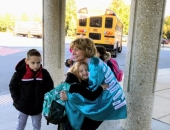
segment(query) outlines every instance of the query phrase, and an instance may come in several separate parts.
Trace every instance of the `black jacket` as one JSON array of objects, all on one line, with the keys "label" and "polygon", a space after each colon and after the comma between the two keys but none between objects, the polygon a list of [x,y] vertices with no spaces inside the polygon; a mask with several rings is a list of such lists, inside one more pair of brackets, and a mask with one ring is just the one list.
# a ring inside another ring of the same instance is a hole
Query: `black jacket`
[{"label": "black jacket", "polygon": [[71,64],[72,65],[68,64],[68,60],[69,60],[71,59],[67,59],[65,62],[65,66],[67,67],[71,67],[74,63],[74,61],[72,59]]},{"label": "black jacket", "polygon": [[41,67],[40,68],[40,69],[35,72],[30,69],[28,65],[25,64],[25,59],[22,59],[17,65],[15,69],[16,71],[13,75],[10,82],[9,87],[12,99],[13,99],[13,104],[17,110],[18,110],[28,115],[36,115],[41,113],[42,111],[43,104],[44,98],[44,94],[54,88],[54,84],[52,79],[48,71],[45,69]]},{"label": "black jacket", "polygon": [[69,92],[72,93],[79,93],[81,95],[85,98],[89,100],[93,100],[92,101],[99,97],[101,94],[103,90],[103,89],[100,85],[95,91],[91,91],[88,86],[88,81],[82,80],[80,81],[82,82],[79,81],[77,76],[72,73],[68,72],[67,75],[65,82],[70,83],[75,83],[71,85],[70,88]]}]

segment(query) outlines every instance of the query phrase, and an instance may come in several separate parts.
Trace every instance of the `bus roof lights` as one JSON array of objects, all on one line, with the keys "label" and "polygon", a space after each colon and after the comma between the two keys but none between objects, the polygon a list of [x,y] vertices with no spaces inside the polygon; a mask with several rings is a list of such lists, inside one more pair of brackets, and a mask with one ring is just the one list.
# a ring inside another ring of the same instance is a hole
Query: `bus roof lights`
[{"label": "bus roof lights", "polygon": [[83,8],[79,10],[78,13],[85,14],[89,13],[87,12],[87,8]]},{"label": "bus roof lights", "polygon": [[111,15],[116,16],[116,15],[112,10],[108,9],[107,8],[105,14],[107,15]]}]

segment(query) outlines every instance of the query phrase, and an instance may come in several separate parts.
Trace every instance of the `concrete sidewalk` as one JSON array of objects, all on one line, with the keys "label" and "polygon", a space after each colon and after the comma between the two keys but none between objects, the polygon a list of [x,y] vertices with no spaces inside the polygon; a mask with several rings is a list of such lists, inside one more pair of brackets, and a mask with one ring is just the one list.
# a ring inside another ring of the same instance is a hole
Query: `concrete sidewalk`
[{"label": "concrete sidewalk", "polygon": [[[170,125],[170,68],[166,69],[162,69],[158,70],[157,80],[155,96],[154,105],[153,118],[157,120],[161,121]],[[170,128],[168,129],[170,130]]]},{"label": "concrete sidewalk", "polygon": [[[166,69],[159,69],[158,72],[156,87],[155,98],[153,114],[152,125],[152,130],[170,130],[170,86],[170,68]],[[14,130],[16,125],[17,112],[12,105],[12,101],[11,100],[10,95],[3,95],[5,96],[0,96],[0,116],[1,114],[0,123],[0,130]],[[120,122],[118,121],[105,121],[100,127],[98,130],[123,130],[120,126]],[[57,130],[57,126],[52,124],[48,125],[46,125],[46,121],[43,116],[42,119],[42,129],[40,130]],[[30,130],[32,129],[31,118],[29,117],[26,128],[25,130]]]}]

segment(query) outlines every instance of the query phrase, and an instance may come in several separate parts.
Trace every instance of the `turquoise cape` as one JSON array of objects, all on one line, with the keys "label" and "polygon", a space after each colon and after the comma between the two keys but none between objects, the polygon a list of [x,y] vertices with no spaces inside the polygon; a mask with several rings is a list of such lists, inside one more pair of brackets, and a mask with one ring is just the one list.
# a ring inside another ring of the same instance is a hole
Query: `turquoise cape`
[{"label": "turquoise cape", "polygon": [[123,91],[122,88],[111,70],[103,61],[96,57],[92,57],[94,58],[90,58],[88,62],[90,76],[89,74],[89,87],[92,91],[96,89],[100,85],[105,83],[109,85],[109,87],[105,90],[102,93],[95,101],[91,101],[86,99],[79,94],[77,93],[67,93],[68,99],[68,100],[65,105],[67,114],[71,125],[77,130],[79,130],[82,124],[84,117],[85,116],[94,120],[100,121],[109,120],[125,119],[127,116],[126,99]]}]

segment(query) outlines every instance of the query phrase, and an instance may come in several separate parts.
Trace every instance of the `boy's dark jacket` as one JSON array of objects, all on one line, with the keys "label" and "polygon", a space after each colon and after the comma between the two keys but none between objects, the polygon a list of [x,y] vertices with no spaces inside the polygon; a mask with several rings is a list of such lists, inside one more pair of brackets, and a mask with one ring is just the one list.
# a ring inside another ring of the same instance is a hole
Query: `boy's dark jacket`
[{"label": "boy's dark jacket", "polygon": [[25,59],[22,59],[17,65],[15,69],[16,71],[13,75],[10,82],[9,87],[12,99],[13,99],[13,105],[14,105],[16,109],[25,114],[30,115],[36,115],[41,113],[42,111],[43,104],[44,98],[44,94],[54,88],[54,84],[52,79],[48,71],[41,66],[39,70],[36,71],[36,73],[31,70],[28,65],[25,64]]}]

